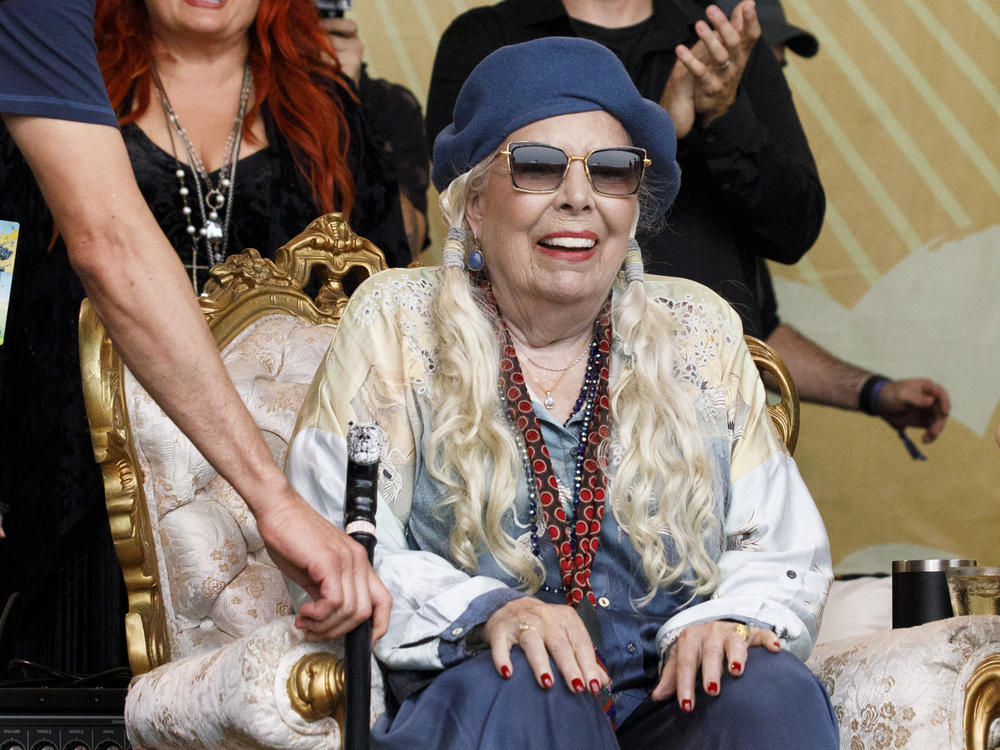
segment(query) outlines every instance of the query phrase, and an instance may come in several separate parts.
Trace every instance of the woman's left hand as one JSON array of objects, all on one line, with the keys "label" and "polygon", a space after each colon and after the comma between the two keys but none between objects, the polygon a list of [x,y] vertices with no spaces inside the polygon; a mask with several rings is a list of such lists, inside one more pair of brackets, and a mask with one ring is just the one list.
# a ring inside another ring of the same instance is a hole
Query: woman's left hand
[{"label": "woman's left hand", "polygon": [[703,691],[710,696],[719,696],[723,668],[733,677],[739,677],[747,670],[750,647],[762,646],[775,653],[781,650],[779,639],[771,630],[753,627],[727,620],[718,620],[685,628],[672,647],[652,696],[654,700],[663,700],[675,694],[682,711],[689,712],[693,710],[695,701],[695,682],[700,667]]}]

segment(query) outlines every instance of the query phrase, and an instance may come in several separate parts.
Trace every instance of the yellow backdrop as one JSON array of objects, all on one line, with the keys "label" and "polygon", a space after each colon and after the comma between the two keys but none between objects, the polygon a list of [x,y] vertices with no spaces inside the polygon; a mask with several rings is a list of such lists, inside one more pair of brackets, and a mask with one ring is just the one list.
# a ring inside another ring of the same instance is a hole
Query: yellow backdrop
[{"label": "yellow backdrop", "polygon": [[[786,71],[827,192],[827,218],[817,245],[794,267],[772,266],[783,318],[843,358],[893,377],[927,376],[946,386],[952,398],[952,416],[940,440],[924,449],[928,462],[912,461],[888,425],[864,415],[805,405],[796,458],[828,525],[835,561],[868,546],[892,543],[924,545],[979,559],[980,564],[1000,564],[1000,449],[991,440],[1000,418],[1000,307],[996,300],[1000,277],[1000,3],[996,0],[882,0],[783,0],[790,21],[812,31],[820,41],[820,53],[808,61],[790,54]],[[352,15],[359,22],[371,73],[405,84],[424,102],[438,37],[453,17],[476,3],[465,0],[356,0]],[[442,236],[437,215],[431,218],[433,237]],[[438,241],[426,260],[437,258]]]}]

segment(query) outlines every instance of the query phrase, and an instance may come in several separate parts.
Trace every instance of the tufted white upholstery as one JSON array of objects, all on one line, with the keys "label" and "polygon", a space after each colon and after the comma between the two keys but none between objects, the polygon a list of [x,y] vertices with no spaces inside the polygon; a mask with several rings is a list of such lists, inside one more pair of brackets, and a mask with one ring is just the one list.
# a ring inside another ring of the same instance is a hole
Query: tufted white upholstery
[{"label": "tufted white upholstery", "polygon": [[[250,633],[272,619],[292,612],[282,575],[268,557],[252,514],[230,485],[222,479],[133,378],[126,373],[125,387],[136,454],[143,471],[143,484],[156,550],[171,657],[177,659],[221,646]],[[332,325],[314,325],[289,315],[271,314],[250,324],[221,354],[236,387],[261,428],[278,464],[282,465],[300,402],[335,330]]]}]

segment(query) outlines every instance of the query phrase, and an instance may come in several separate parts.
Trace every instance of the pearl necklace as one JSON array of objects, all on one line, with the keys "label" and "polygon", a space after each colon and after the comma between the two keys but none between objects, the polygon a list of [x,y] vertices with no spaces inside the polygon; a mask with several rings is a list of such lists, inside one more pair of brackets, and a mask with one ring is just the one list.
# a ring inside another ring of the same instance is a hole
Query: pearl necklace
[{"label": "pearl necklace", "polygon": [[[158,90],[174,157],[183,213],[187,222],[186,230],[192,241],[191,279],[193,285],[198,292],[198,262],[199,240],[203,240],[209,267],[225,261],[235,189],[235,176],[242,136],[243,124],[252,84],[252,73],[248,59],[244,66],[238,109],[226,146],[217,184],[213,185],[206,168],[173,109],[155,65],[150,69]],[[194,174],[194,181],[202,227],[196,228],[193,222],[193,212],[188,203],[189,189],[186,184],[185,172],[177,158],[174,136],[175,131],[181,141]],[[226,215],[220,224],[220,212],[224,207]],[[202,181],[206,187],[203,194]]]}]

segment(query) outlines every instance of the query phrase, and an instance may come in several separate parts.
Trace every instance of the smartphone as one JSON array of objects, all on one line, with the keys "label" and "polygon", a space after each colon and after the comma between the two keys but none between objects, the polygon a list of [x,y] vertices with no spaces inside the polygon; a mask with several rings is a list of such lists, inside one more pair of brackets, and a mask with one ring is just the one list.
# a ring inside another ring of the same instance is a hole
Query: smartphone
[{"label": "smartphone", "polygon": [[351,0],[315,0],[317,10],[322,18],[336,18],[343,17],[345,13],[351,9]]}]

